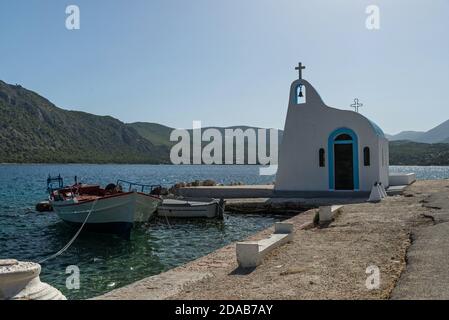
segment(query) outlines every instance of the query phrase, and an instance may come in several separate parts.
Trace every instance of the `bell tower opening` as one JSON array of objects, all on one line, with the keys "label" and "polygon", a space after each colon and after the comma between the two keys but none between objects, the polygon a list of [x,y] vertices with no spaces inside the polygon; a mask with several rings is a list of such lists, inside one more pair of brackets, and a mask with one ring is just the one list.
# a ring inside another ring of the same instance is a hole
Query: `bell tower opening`
[{"label": "bell tower opening", "polygon": [[[296,88],[296,104],[301,104],[306,103],[306,89],[305,85],[301,84],[299,84]],[[302,69],[303,71],[306,67],[301,64],[303,63],[299,62],[297,67],[294,69],[298,71],[298,79],[301,80],[302,78]]]},{"label": "bell tower opening", "polygon": [[306,103],[306,89],[305,85],[301,84],[299,84],[296,89],[296,103],[298,104],[302,104]]}]

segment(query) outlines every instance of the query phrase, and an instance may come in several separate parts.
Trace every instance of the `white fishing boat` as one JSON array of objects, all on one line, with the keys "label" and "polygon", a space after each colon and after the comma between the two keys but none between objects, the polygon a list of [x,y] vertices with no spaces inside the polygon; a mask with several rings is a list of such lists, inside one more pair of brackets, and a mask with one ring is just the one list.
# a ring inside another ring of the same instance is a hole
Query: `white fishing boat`
[{"label": "white fishing boat", "polygon": [[[117,233],[129,239],[130,231],[135,224],[146,222],[151,218],[162,201],[160,197],[144,192],[144,188],[149,186],[119,180],[116,184],[110,184],[104,189],[97,185],[88,185],[76,183],[68,187],[62,187],[62,179],[59,177],[52,180],[61,179],[60,186],[55,189],[49,187],[50,191],[50,203],[54,210],[62,220],[71,225],[80,226],[84,224],[84,228],[88,230],[99,232]],[[122,183],[127,183],[129,186],[127,193],[123,191]],[[141,188],[141,191],[137,191],[135,187]]]},{"label": "white fishing boat", "polygon": [[225,201],[222,199],[196,198],[185,198],[181,199],[164,199],[161,205],[158,207],[157,212],[158,216],[162,217],[179,218],[208,218],[223,217],[225,206]]}]

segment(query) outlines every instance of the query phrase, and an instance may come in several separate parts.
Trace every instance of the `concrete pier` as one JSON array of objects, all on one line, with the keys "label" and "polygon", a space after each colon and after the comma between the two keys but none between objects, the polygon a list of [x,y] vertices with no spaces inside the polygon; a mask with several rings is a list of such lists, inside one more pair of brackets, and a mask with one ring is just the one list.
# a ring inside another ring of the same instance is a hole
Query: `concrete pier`
[{"label": "concrete pier", "polygon": [[[445,223],[449,214],[443,215],[442,203],[449,195],[449,180],[437,180],[433,181],[418,181],[406,189],[403,195],[391,196],[378,203],[363,202],[344,205],[343,210],[324,226],[312,224],[318,210],[313,208],[283,222],[293,224],[293,241],[275,249],[263,258],[263,263],[254,269],[239,268],[236,258],[236,243],[231,244],[198,259],[164,273],[142,280],[99,297],[98,299],[365,299],[389,299],[405,271],[406,278],[400,281],[402,287],[413,286],[421,288],[412,292],[398,289],[396,297],[407,299],[409,293],[418,298],[425,297],[431,287],[446,283],[445,279],[449,278],[449,270],[438,266],[446,265],[447,255],[442,250],[421,250],[432,242],[427,239],[434,234],[421,232],[434,225],[439,219]],[[367,287],[367,268],[374,265],[379,268],[381,277],[380,286],[374,289]],[[415,282],[421,269],[408,263],[426,265],[428,270],[439,270],[431,276]],[[248,238],[248,242],[268,238],[275,230],[271,227]],[[432,291],[432,297],[449,298],[448,290]],[[417,248],[410,253],[422,256],[419,260],[408,259],[407,253],[410,246]],[[419,235],[412,245],[411,238]],[[170,286],[160,285],[169,282]],[[422,234],[423,242],[419,243]]]},{"label": "concrete pier", "polygon": [[355,191],[341,191],[337,192],[321,191],[282,191],[274,190],[274,185],[270,184],[271,185],[245,185],[223,186],[207,186],[187,187],[183,187],[176,190],[177,195],[187,197],[198,197],[221,198],[302,198],[305,202],[307,199],[330,198],[366,198],[369,196],[369,192]]},{"label": "concrete pier", "polygon": [[[369,197],[369,192],[352,191],[326,192],[306,192],[274,191],[274,185],[239,185],[235,186],[211,186],[183,187],[175,190],[177,196],[197,198],[222,198],[226,199],[231,208],[237,209],[242,208],[244,209],[253,206],[253,209],[284,210],[292,210],[312,208],[319,206],[354,203],[360,203],[366,201]],[[390,195],[395,195],[402,194],[406,187],[405,185],[391,187],[386,191]]]},{"label": "concrete pier", "polygon": [[224,198],[228,199],[233,198],[269,198],[273,197],[274,191],[273,192],[274,185],[238,185],[234,186],[209,186],[187,187],[180,188],[176,190],[177,195],[187,197],[195,197]]}]

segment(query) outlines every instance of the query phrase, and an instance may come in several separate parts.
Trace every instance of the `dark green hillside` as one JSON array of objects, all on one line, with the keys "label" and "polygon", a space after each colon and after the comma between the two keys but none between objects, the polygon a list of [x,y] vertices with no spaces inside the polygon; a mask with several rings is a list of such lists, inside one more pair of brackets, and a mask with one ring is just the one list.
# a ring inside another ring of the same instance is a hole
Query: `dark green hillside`
[{"label": "dark green hillside", "polygon": [[75,162],[104,163],[108,162],[119,163],[154,163],[167,162],[169,149],[162,146],[157,146],[140,136],[137,131],[118,120],[108,116],[98,116],[82,112],[62,110],[41,96],[20,86],[10,85],[0,81],[0,162]]},{"label": "dark green hillside", "polygon": [[135,122],[137,123],[133,123],[127,124],[127,126],[134,129],[143,137],[149,141],[153,144],[159,146],[167,146],[167,147],[171,146],[176,142],[170,142],[170,134],[173,129],[169,127],[155,123]]},{"label": "dark green hillside", "polygon": [[389,143],[390,147],[390,165],[418,165],[422,166],[437,165],[449,165],[449,144],[443,143],[433,144],[421,143],[406,141],[394,141]]}]

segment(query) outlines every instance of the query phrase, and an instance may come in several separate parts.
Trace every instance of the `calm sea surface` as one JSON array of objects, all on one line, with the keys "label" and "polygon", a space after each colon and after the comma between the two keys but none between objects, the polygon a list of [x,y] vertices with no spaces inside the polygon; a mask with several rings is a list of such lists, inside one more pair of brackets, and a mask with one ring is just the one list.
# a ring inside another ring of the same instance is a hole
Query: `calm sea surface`
[{"label": "calm sea surface", "polygon": [[[157,274],[207,254],[231,242],[240,240],[281,220],[280,216],[256,215],[225,215],[224,221],[172,221],[168,224],[163,220],[155,221],[132,231],[131,241],[125,241],[115,236],[89,233],[82,233],[67,251],[57,257],[42,264],[41,278],[59,289],[70,299],[89,298],[151,275]],[[34,211],[35,204],[46,198],[46,177],[50,174],[63,176],[66,184],[71,184],[75,175],[84,183],[99,183],[103,185],[122,179],[149,184],[160,184],[168,186],[180,181],[212,179],[220,183],[242,182],[248,184],[258,184],[271,183],[275,176],[260,176],[258,166],[182,166],[148,165],[0,165],[0,258],[13,258],[37,262],[58,251],[70,240],[76,231],[66,225],[53,213],[38,213]],[[392,166],[391,172],[415,172],[418,179],[438,179],[449,178],[449,167],[406,167]],[[65,272],[68,265],[75,265],[79,267],[81,275],[81,286],[79,290],[68,290],[65,285],[67,276]]]}]

